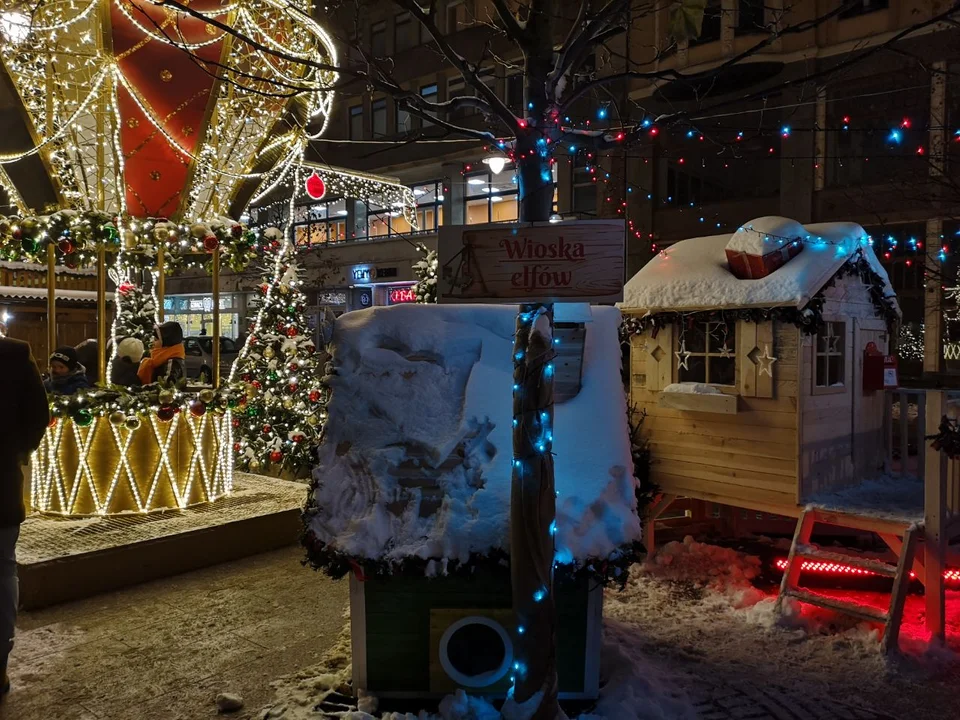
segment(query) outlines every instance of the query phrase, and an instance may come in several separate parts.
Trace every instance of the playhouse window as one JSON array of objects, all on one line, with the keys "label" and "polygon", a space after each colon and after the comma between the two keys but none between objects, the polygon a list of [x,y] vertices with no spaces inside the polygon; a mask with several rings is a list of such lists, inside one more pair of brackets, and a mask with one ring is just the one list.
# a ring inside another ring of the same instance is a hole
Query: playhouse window
[{"label": "playhouse window", "polygon": [[842,387],[844,383],[845,353],[845,322],[826,322],[824,331],[816,336],[815,387]]},{"label": "playhouse window", "polygon": [[735,338],[735,326],[727,323],[699,321],[684,329],[679,334],[677,357],[678,378],[680,382],[697,382],[721,385],[734,385],[736,381]]}]

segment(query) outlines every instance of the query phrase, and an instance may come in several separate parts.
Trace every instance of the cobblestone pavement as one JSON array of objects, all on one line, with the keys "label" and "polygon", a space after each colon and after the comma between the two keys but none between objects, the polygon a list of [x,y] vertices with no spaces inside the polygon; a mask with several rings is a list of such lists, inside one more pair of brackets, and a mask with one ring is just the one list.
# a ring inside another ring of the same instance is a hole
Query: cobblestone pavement
[{"label": "cobblestone pavement", "polygon": [[273,697],[270,681],[317,662],[341,631],[347,600],[347,582],[336,583],[301,565],[302,549],[289,548],[45,610],[21,614],[15,648],[9,663],[13,690],[0,707],[0,720],[206,720],[218,717],[213,701],[218,692],[235,692],[245,699],[246,709],[232,718],[249,718]]},{"label": "cobblestone pavement", "polygon": [[692,698],[700,720],[896,720],[893,716],[882,714],[828,698],[813,698],[806,694],[774,686],[760,688],[745,682],[727,681],[712,685],[706,684],[696,688],[687,688]]}]

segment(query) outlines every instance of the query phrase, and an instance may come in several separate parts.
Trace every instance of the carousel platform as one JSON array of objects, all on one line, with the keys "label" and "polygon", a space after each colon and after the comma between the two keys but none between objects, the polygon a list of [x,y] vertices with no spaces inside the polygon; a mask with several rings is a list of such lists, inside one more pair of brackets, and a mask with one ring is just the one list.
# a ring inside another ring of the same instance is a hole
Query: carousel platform
[{"label": "carousel platform", "polygon": [[261,553],[296,543],[300,532],[300,510],[308,491],[304,484],[237,472],[234,476],[233,493],[212,503],[170,511],[76,518],[34,514],[23,523],[17,549],[21,607],[27,611]]}]

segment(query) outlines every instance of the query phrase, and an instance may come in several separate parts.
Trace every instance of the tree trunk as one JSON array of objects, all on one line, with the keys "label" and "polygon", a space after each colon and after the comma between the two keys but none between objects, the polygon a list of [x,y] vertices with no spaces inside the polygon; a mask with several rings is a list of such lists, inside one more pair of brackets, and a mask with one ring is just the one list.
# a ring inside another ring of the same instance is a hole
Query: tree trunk
[{"label": "tree trunk", "polygon": [[[521,305],[517,321],[514,353],[513,442],[514,456],[511,495],[510,543],[512,594],[518,629],[514,669],[513,701],[521,705],[543,693],[533,719],[552,720],[558,717],[556,659],[556,611],[553,588],[553,576],[556,499],[552,450],[554,403],[553,366],[553,305],[536,303]],[[548,147],[541,134],[530,133],[517,140],[516,148],[521,222],[548,221],[551,214],[554,188]]]}]

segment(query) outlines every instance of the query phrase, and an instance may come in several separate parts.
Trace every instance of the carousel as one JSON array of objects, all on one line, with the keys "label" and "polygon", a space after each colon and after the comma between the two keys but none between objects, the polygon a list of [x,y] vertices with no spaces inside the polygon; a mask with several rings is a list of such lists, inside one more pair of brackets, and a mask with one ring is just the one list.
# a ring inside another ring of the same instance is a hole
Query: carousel
[{"label": "carousel", "polygon": [[[233,481],[233,415],[245,400],[221,385],[219,345],[213,342],[213,383],[203,386],[149,384],[138,389],[111,385],[108,345],[141,332],[148,347],[152,324],[163,322],[166,277],[197,269],[209,273],[214,305],[218,308],[221,267],[240,273],[266,251],[289,252],[284,229],[251,228],[237,220],[251,201],[282,184],[304,182],[303,158],[308,142],[323,131],[330,113],[337,55],[328,36],[309,16],[307,2],[196,0],[188,13],[143,0],[48,1],[31,4],[31,16],[9,11],[0,15],[0,60],[21,112],[26,142],[12,148],[17,132],[0,141],[0,182],[16,212],[0,219],[0,259],[47,266],[48,346],[58,346],[56,266],[97,268],[99,385],[71,395],[50,395],[52,423],[32,460],[31,503],[37,512],[70,516],[97,516],[181,509],[218,500],[231,492]],[[283,50],[281,60],[222,31],[221,26],[235,27],[249,37]],[[124,326],[135,298],[149,297],[137,324]],[[37,184],[47,183],[56,202],[37,207]],[[297,93],[267,92],[279,79]],[[214,312],[213,337],[220,337],[219,314]],[[110,319],[108,290],[113,292],[115,311]]]}]

